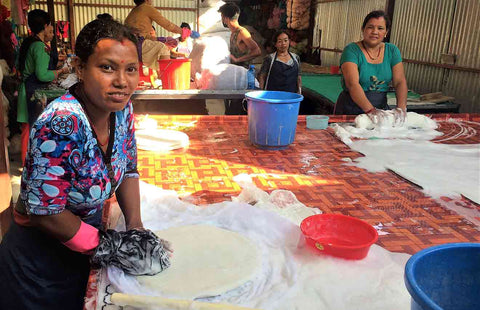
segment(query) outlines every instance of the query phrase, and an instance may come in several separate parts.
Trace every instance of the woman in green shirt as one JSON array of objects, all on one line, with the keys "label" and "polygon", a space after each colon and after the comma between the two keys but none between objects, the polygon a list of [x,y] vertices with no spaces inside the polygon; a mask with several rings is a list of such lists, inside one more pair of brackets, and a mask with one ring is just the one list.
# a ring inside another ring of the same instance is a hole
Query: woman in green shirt
[{"label": "woman in green shirt", "polygon": [[53,38],[53,28],[48,13],[42,10],[36,9],[28,12],[28,24],[31,31],[32,35],[25,39],[20,48],[19,63],[19,67],[22,77],[22,82],[19,88],[18,95],[17,121],[22,124],[22,158],[23,162],[27,150],[29,126],[31,126],[43,109],[31,98],[37,89],[46,87],[48,83],[56,79],[60,74],[69,72],[67,67],[57,70],[49,70],[50,56],[50,48],[48,44]]},{"label": "woman in green shirt", "polygon": [[399,49],[394,44],[382,42],[390,28],[390,20],[384,11],[373,11],[366,16],[362,25],[363,37],[362,41],[349,43],[345,48],[342,54],[340,62],[342,73],[342,86],[344,90],[337,100],[335,107],[334,114],[356,115],[366,113],[375,124],[379,124],[385,119],[387,114],[384,110],[389,110],[386,94],[391,81],[396,91],[397,107],[394,111],[395,125],[401,125],[405,122],[406,111],[407,87],[402,60]]}]

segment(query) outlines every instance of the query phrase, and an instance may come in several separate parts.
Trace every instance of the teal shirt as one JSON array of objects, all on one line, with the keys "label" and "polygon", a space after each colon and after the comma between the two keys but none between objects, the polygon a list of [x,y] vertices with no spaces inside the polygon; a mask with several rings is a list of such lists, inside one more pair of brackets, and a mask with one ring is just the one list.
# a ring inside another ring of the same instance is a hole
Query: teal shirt
[{"label": "teal shirt", "polygon": [[[364,91],[387,92],[388,86],[392,79],[392,69],[394,66],[402,61],[401,55],[399,49],[394,45],[390,43],[385,43],[385,49],[383,62],[379,64],[374,64],[368,63],[366,58],[359,46],[353,42],[346,46],[341,56],[340,62],[340,66],[346,62],[350,62],[354,63],[358,66],[359,74],[359,83]],[[347,90],[343,76],[342,77],[341,82],[343,90]]]}]

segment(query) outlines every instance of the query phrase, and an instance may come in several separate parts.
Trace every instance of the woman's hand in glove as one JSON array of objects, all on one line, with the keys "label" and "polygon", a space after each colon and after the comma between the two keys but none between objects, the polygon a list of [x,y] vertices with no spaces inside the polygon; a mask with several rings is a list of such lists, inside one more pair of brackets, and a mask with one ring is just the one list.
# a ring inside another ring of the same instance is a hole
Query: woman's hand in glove
[{"label": "woman's hand in glove", "polygon": [[196,39],[200,37],[200,36],[199,32],[195,31],[191,31],[191,35],[189,36],[193,39]]},{"label": "woman's hand in glove", "polygon": [[367,114],[367,115],[370,119],[374,125],[381,126],[383,122],[387,119],[388,115],[384,110],[376,109],[377,108],[373,108],[365,113]]},{"label": "woman's hand in glove", "polygon": [[403,126],[406,120],[407,114],[406,115],[406,110],[404,110],[400,108],[397,108],[393,110],[394,120],[393,126],[395,127],[399,127]]}]

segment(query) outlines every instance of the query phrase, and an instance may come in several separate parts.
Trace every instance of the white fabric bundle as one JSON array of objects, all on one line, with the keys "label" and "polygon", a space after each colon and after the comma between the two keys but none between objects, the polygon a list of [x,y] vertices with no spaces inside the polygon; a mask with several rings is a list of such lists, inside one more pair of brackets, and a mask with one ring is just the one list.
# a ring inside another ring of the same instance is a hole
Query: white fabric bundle
[{"label": "white fabric bundle", "polygon": [[226,64],[230,63],[230,54],[227,42],[220,36],[214,35],[216,36],[206,37],[203,36],[199,39],[195,40],[192,51],[191,52],[189,58],[192,59],[191,68],[191,77],[195,79],[195,74],[201,72],[205,69],[211,68],[219,64]]},{"label": "white fabric bundle", "polygon": [[[196,80],[197,88],[201,89],[218,90],[239,90],[247,88],[247,70],[243,67],[231,64],[219,64],[221,65],[212,66],[206,69],[202,70],[201,74],[196,74]],[[256,81],[256,85],[258,88],[258,81]]]}]

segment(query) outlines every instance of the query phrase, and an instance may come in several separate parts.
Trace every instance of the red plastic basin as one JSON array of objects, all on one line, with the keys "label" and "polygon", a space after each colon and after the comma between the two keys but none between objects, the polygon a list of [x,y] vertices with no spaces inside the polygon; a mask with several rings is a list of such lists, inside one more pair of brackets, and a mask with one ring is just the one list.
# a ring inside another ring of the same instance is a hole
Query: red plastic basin
[{"label": "red plastic basin", "polygon": [[374,227],[366,222],[357,218],[338,214],[319,214],[305,218],[300,225],[301,230],[306,239],[307,244],[315,248],[320,253],[353,260],[362,259],[367,256],[370,246],[378,240],[378,234]]}]

